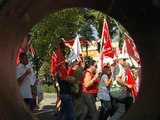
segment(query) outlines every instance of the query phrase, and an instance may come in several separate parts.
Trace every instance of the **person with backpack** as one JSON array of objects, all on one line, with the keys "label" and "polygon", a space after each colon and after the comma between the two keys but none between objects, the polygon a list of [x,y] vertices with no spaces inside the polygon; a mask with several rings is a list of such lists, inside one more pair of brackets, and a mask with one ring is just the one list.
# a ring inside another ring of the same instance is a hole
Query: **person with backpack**
[{"label": "person with backpack", "polygon": [[111,83],[110,90],[110,94],[113,100],[114,102],[115,100],[116,106],[116,110],[111,118],[111,120],[119,120],[124,116],[125,112],[125,100],[127,93],[127,88],[131,89],[133,85],[127,84],[126,79],[126,69],[125,71],[126,64],[127,56],[126,56],[122,54],[121,53],[118,57],[118,64],[114,67],[113,74],[113,79]]}]

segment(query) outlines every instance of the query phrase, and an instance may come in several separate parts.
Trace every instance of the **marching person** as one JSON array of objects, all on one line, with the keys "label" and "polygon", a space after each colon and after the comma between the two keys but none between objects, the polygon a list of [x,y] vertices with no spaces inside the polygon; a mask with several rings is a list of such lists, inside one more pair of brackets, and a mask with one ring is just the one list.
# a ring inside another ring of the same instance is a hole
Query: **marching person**
[{"label": "marching person", "polygon": [[84,78],[82,82],[82,88],[84,103],[86,104],[88,111],[91,116],[91,120],[98,120],[98,111],[96,107],[96,103],[95,105],[98,89],[97,87],[99,80],[98,81],[99,73],[97,73],[94,75],[95,72],[97,68],[97,62],[94,60],[90,60],[88,64],[84,67],[87,68],[85,72],[84,73]]},{"label": "marching person", "polygon": [[[122,54],[121,53],[118,57],[118,64],[114,67],[113,74],[113,79],[115,79],[111,82],[114,82],[111,84],[113,84],[120,88],[121,87],[122,87],[125,89],[123,90],[127,90],[127,88],[131,89],[132,87],[132,85],[127,84],[125,80],[126,80],[126,69],[125,71],[126,64],[127,56],[126,56]],[[124,116],[125,112],[125,99],[127,91],[126,92],[124,91],[125,93],[124,98],[121,99],[113,98],[115,100],[117,108],[112,117],[111,116],[111,120],[119,120]],[[123,93],[119,93],[121,97],[123,96]]]},{"label": "marching person", "polygon": [[101,108],[99,118],[99,120],[106,120],[111,114],[112,105],[111,104],[111,99],[109,93],[109,86],[111,82],[112,76],[111,78],[112,74],[111,71],[111,67],[106,65],[106,66],[103,67],[100,79],[98,93],[98,98],[100,99],[101,103]]},{"label": "marching person", "polygon": [[27,68],[28,60],[28,59],[27,55],[23,52],[19,55],[20,62],[16,68],[16,71],[18,83],[21,95],[29,109],[32,110],[31,107],[32,95],[30,82],[30,78],[31,72],[30,68]]},{"label": "marching person", "polygon": [[69,76],[70,75],[66,76],[63,80],[58,74],[56,75],[60,89],[59,93],[59,97],[61,101],[61,105],[60,110],[58,113],[56,120],[76,120],[76,117],[73,104],[73,100],[71,92],[71,84],[74,84],[75,82],[75,77]]}]

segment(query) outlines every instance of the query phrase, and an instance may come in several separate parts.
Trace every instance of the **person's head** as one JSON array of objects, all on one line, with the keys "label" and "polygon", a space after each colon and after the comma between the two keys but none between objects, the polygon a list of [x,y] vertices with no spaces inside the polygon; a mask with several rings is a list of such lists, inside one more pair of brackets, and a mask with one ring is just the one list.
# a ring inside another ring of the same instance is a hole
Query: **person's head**
[{"label": "person's head", "polygon": [[118,56],[118,62],[123,66],[127,65],[126,64],[126,60],[129,58],[125,55],[121,54]]},{"label": "person's head", "polygon": [[28,55],[27,57],[26,53],[22,52],[22,54],[21,52],[19,56],[20,62],[21,63],[24,65],[27,65],[28,63]]},{"label": "person's head", "polygon": [[96,71],[97,67],[97,62],[94,60],[90,60],[85,66],[86,69],[89,69],[87,68],[91,69],[92,72]]},{"label": "person's head", "polygon": [[79,64],[80,63],[76,60],[74,61],[70,64],[70,67],[75,69],[78,68]]},{"label": "person's head", "polygon": [[109,75],[110,77],[111,73],[111,67],[106,65],[106,66],[103,67],[102,71],[102,75],[105,74]]},{"label": "person's head", "polygon": [[138,69],[136,68],[132,68],[133,75],[138,76]]}]

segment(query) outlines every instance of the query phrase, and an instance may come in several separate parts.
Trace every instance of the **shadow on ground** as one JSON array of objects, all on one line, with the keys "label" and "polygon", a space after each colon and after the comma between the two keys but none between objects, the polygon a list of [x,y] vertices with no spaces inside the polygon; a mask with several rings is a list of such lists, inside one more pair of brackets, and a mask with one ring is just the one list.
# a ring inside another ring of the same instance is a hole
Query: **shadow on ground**
[{"label": "shadow on ground", "polygon": [[56,109],[55,105],[46,105],[44,106],[43,107],[43,108],[39,110],[35,110],[35,113],[34,113],[36,117],[40,120],[55,120],[55,115]]}]

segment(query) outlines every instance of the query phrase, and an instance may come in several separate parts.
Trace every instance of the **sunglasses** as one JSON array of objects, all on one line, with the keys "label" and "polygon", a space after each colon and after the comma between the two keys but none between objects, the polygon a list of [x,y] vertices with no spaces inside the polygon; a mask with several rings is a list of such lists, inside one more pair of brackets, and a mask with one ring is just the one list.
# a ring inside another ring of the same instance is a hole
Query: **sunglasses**
[{"label": "sunglasses", "polygon": [[97,68],[97,65],[95,65],[93,66]]},{"label": "sunglasses", "polygon": [[126,61],[126,59],[123,59],[123,61]]}]

